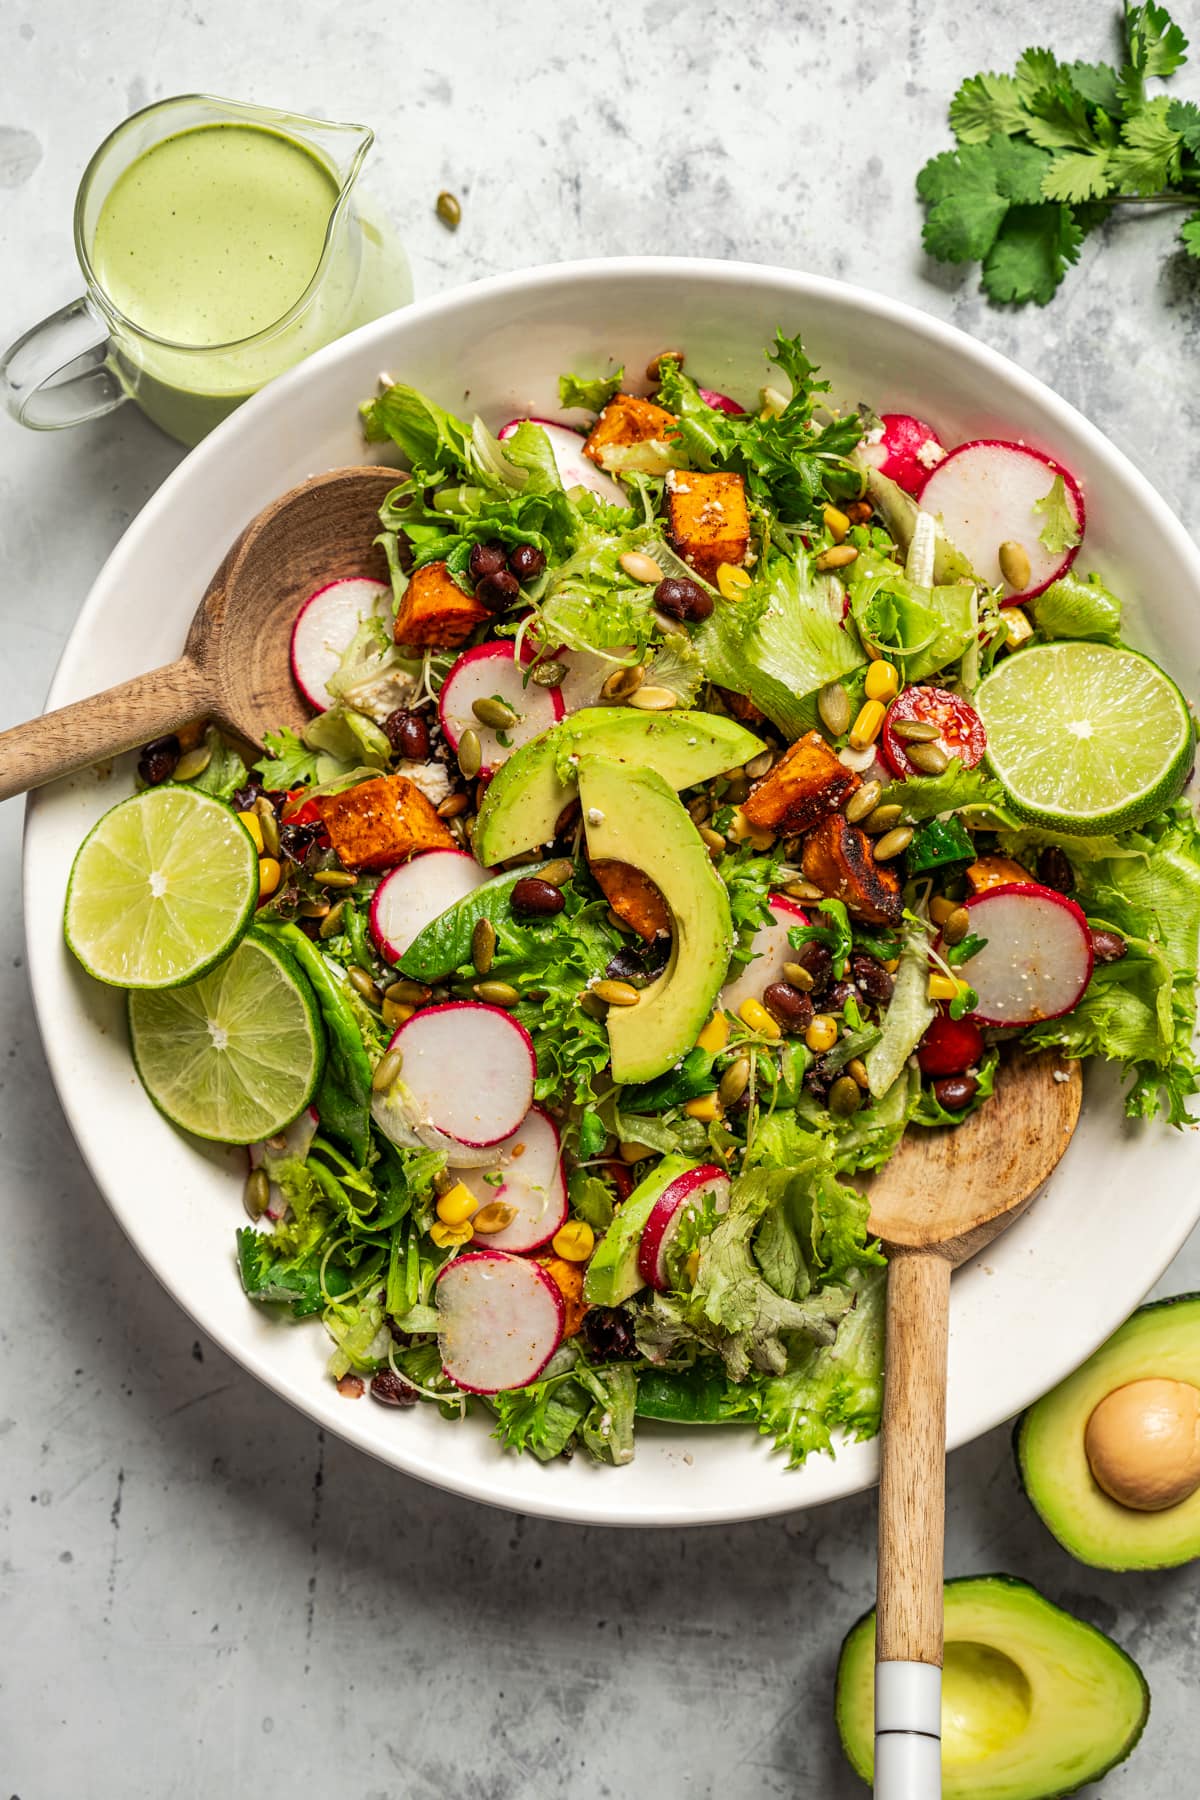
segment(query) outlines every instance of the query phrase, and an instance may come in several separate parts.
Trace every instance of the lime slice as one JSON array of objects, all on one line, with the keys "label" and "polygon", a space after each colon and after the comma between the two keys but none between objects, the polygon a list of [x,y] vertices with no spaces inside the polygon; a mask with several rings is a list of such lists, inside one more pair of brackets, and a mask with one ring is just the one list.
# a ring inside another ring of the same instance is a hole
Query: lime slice
[{"label": "lime slice", "polygon": [[67,944],[88,972],[101,981],[126,988],[149,989],[170,988],[192,980],[225,956],[247,928],[258,898],[258,863],[255,843],[229,807],[198,790],[180,785],[151,788],[117,805],[100,819],[77,853],[68,885],[64,922]]},{"label": "lime slice", "polygon": [[974,699],[987,731],[987,763],[1005,788],[1015,810],[1030,821],[1065,833],[1087,835],[1137,827],[1167,806],[1181,791],[1194,757],[1194,727],[1180,691],[1150,659],[1130,650],[1074,640],[1034,646],[1004,658],[978,688]]},{"label": "lime slice", "polygon": [[245,1145],[272,1136],[294,1119],[311,1099],[321,1074],[325,1043],[313,996],[291,957],[263,936],[252,931],[220,966],[184,987],[130,993],[128,1007],[132,1051],[137,1072],[155,1105],[174,1123],[202,1138]]}]

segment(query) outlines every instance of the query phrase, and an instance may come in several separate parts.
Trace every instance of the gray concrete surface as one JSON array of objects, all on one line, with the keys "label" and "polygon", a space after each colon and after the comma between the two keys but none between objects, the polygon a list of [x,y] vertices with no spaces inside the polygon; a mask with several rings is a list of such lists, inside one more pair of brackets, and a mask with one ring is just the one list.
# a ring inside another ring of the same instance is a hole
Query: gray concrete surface
[{"label": "gray concrete surface", "polygon": [[[322,1436],[203,1341],[137,1261],[86,1176],[49,1086],[25,984],[18,887],[20,808],[0,813],[0,1006],[5,1023],[0,1168],[5,1273],[0,1372],[0,1792],[27,1800],[265,1800],[311,1792],[375,1800],[634,1800],[848,1800],[862,1790],[842,1763],[831,1726],[831,1678],[841,1634],[872,1599],[873,1498],[749,1527],[635,1535],[523,1521],[426,1490]],[[86,156],[121,115],[152,98],[200,88],[373,123],[380,136],[370,175],[411,249],[419,293],[536,261],[627,250],[743,256],[842,275],[915,301],[1011,354],[1098,420],[1182,509],[1200,480],[1196,363],[1200,306],[1195,273],[1169,253],[1170,220],[1116,223],[1087,243],[1082,266],[1050,310],[991,311],[964,278],[924,261],[911,182],[920,162],[946,141],[944,106],[959,77],[1051,37],[1064,57],[1110,54],[1109,8],[1067,0],[1054,9],[977,0],[879,0],[871,9],[750,0],[739,6],[529,0],[514,7],[214,0],[10,0],[0,71],[0,340],[73,295],[69,212]],[[100,562],[179,453],[129,409],[89,429],[41,439],[0,421],[0,607],[4,620],[3,723],[39,707],[66,632]],[[949,1570],[1013,1570],[1114,1633],[1145,1667],[1155,1706],[1137,1756],[1103,1783],[1104,1800],[1193,1800],[1199,1781],[1197,1570],[1125,1579],[1080,1569],[1045,1535],[1019,1496],[1004,1430],[951,1459]],[[1200,1286],[1200,1247],[1192,1243],[1161,1284],[1164,1293]],[[441,186],[462,196],[463,229],[450,237],[431,212]]]}]

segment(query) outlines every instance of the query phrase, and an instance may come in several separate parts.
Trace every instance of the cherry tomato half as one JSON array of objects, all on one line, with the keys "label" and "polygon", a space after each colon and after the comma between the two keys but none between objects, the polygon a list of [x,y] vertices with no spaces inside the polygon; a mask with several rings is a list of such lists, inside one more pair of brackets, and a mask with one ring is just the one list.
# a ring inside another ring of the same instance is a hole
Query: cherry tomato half
[{"label": "cherry tomato half", "polygon": [[978,1025],[971,1019],[954,1020],[946,1013],[939,1013],[930,1024],[918,1047],[917,1056],[922,1073],[936,1079],[961,1074],[978,1063],[984,1051],[983,1035]]},{"label": "cherry tomato half", "polygon": [[935,686],[913,685],[905,689],[892,704],[885,717],[880,743],[882,758],[895,778],[904,779],[922,773],[907,757],[905,742],[895,735],[894,725],[899,721],[919,721],[937,725],[939,732],[938,743],[948,756],[958,758],[966,769],[974,768],[982,759],[986,746],[986,733],[981,719],[973,707],[948,691]]}]

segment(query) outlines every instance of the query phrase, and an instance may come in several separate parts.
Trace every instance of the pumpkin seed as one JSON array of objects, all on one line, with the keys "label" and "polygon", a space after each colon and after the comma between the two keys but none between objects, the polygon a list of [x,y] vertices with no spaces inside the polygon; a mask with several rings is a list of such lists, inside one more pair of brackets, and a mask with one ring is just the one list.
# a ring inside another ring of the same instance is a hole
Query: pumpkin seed
[{"label": "pumpkin seed", "polygon": [[682,370],[686,359],[682,350],[668,349],[658,353],[647,365],[645,372],[646,380],[658,383],[661,379],[663,361],[674,362]]},{"label": "pumpkin seed", "polygon": [[264,795],[255,801],[254,811],[259,820],[262,833],[265,854],[278,859],[280,851],[280,841],[277,818],[274,809]]},{"label": "pumpkin seed", "polygon": [[482,917],[477,920],[472,932],[471,945],[472,962],[479,976],[486,976],[492,967],[498,935],[489,919]]},{"label": "pumpkin seed", "polygon": [[711,803],[707,795],[700,795],[688,802],[686,809],[690,818],[698,826],[703,825],[712,812]]},{"label": "pumpkin seed", "polygon": [[357,874],[344,869],[332,868],[317,871],[314,878],[319,884],[328,888],[347,889],[357,886],[358,880]]},{"label": "pumpkin seed", "polygon": [[517,1209],[511,1204],[497,1200],[489,1203],[476,1212],[471,1221],[476,1233],[487,1235],[499,1232],[509,1225],[517,1217]]},{"label": "pumpkin seed", "polygon": [[723,1105],[728,1106],[733,1104],[740,1098],[748,1086],[751,1067],[749,1056],[740,1056],[723,1072],[718,1085],[718,1095]]},{"label": "pumpkin seed", "polygon": [[910,761],[921,773],[932,776],[937,776],[945,772],[949,765],[949,758],[940,744],[932,742],[918,742],[908,745],[905,753]]},{"label": "pumpkin seed", "polygon": [[830,1112],[836,1116],[846,1117],[856,1112],[861,1105],[862,1093],[858,1083],[851,1076],[843,1075],[834,1082],[830,1090],[828,1104]]},{"label": "pumpkin seed", "polygon": [[462,210],[460,200],[451,192],[444,190],[438,193],[435,209],[438,219],[451,231],[456,230],[461,222]]},{"label": "pumpkin seed", "polygon": [[757,780],[768,774],[774,763],[775,758],[773,750],[767,749],[748,761],[744,766],[744,774],[752,780]]},{"label": "pumpkin seed", "polygon": [[628,1164],[634,1164],[651,1154],[650,1150],[645,1146],[629,1140],[622,1140],[619,1145],[619,1154],[622,1160]]},{"label": "pumpkin seed", "polygon": [[1031,576],[1031,563],[1029,555],[1023,544],[1015,540],[1007,540],[1000,544],[998,551],[998,562],[1005,581],[1016,593],[1028,588]]},{"label": "pumpkin seed", "polygon": [[482,764],[482,750],[479,735],[472,729],[468,728],[460,736],[457,753],[457,760],[460,771],[466,779],[472,779],[478,774]]},{"label": "pumpkin seed", "polygon": [[647,585],[656,585],[664,578],[662,569],[654,559],[647,555],[636,551],[627,551],[618,558],[620,568],[634,580]]},{"label": "pumpkin seed", "polygon": [[508,1008],[517,1004],[520,998],[518,990],[510,984],[496,980],[487,980],[474,984],[472,991],[478,999],[488,1004]]},{"label": "pumpkin seed", "polygon": [[270,1202],[270,1182],[266,1170],[257,1167],[250,1174],[246,1181],[243,1192],[243,1201],[246,1213],[253,1220],[260,1219]]},{"label": "pumpkin seed", "polygon": [[962,942],[969,933],[971,921],[969,912],[966,907],[959,906],[954,908],[942,924],[941,935],[944,943],[953,947]]},{"label": "pumpkin seed", "polygon": [[725,838],[718,832],[705,824],[699,828],[699,834],[713,860],[720,858],[725,852],[727,847]]},{"label": "pumpkin seed", "polygon": [[352,965],[347,972],[347,977],[351,985],[360,996],[372,1004],[379,1004],[381,997],[380,990],[368,971],[358,965]]},{"label": "pumpkin seed", "polygon": [[377,1093],[384,1093],[389,1090],[401,1072],[403,1065],[403,1052],[397,1048],[386,1052],[374,1070],[372,1078],[372,1090]]},{"label": "pumpkin seed", "polygon": [[342,929],[346,901],[340,901],[329,910],[321,921],[318,933],[320,939],[324,940],[339,934]]},{"label": "pumpkin seed", "polygon": [[619,980],[603,980],[593,985],[591,992],[599,999],[610,1005],[625,1007],[637,1005],[640,997],[637,989],[630,984]]},{"label": "pumpkin seed", "polygon": [[903,807],[899,804],[890,803],[876,807],[860,824],[860,828],[872,836],[882,834],[893,828],[902,817]]},{"label": "pumpkin seed", "polygon": [[192,780],[206,769],[211,760],[212,754],[211,744],[205,742],[186,752],[179,759],[175,767],[174,780],[178,782],[187,782]]},{"label": "pumpkin seed", "polygon": [[437,815],[444,820],[452,820],[457,818],[467,811],[470,803],[469,798],[466,793],[460,791],[449,794],[436,808]]},{"label": "pumpkin seed", "polygon": [[530,672],[530,678],[536,685],[547,688],[558,686],[568,674],[568,666],[561,661],[547,660],[536,664]]},{"label": "pumpkin seed", "polygon": [[902,853],[912,841],[914,834],[912,827],[903,826],[887,831],[874,845],[874,857],[876,862],[891,860]]},{"label": "pumpkin seed", "polygon": [[817,706],[822,722],[832,737],[842,736],[849,728],[852,716],[852,708],[848,693],[840,682],[834,682],[822,687],[818,695]]},{"label": "pumpkin seed", "polygon": [[930,721],[914,719],[896,721],[890,726],[894,736],[905,742],[927,742],[935,740],[941,736],[940,726]]},{"label": "pumpkin seed", "polygon": [[426,985],[413,980],[401,978],[386,988],[385,997],[389,1002],[419,1006],[427,1004],[431,996],[431,989]]},{"label": "pumpkin seed", "polygon": [[678,705],[678,695],[671,689],[659,686],[640,686],[629,697],[629,704],[639,709],[661,711],[671,710]]},{"label": "pumpkin seed", "polygon": [[615,670],[603,683],[601,693],[603,698],[615,700],[626,700],[641,687],[645,677],[644,665],[637,664]]},{"label": "pumpkin seed", "polygon": [[607,1016],[607,1007],[592,992],[585,992],[580,996],[579,1005],[581,1010],[594,1019],[601,1020]]},{"label": "pumpkin seed", "polygon": [[844,808],[846,820],[853,823],[860,821],[874,810],[882,793],[882,783],[874,779],[867,782],[851,795]]},{"label": "pumpkin seed", "polygon": [[823,572],[843,568],[853,563],[858,558],[858,550],[854,546],[846,544],[838,544],[822,552],[816,559],[816,569]]},{"label": "pumpkin seed", "polygon": [[804,880],[798,880],[787,883],[782,890],[789,897],[804,900],[816,901],[825,897],[823,890],[815,884]]},{"label": "pumpkin seed", "polygon": [[851,1059],[846,1066],[846,1072],[855,1082],[862,1091],[869,1091],[869,1075],[865,1063],[861,1058],[856,1057]]},{"label": "pumpkin seed", "polygon": [[474,715],[481,724],[497,731],[508,730],[518,723],[519,716],[515,710],[504,701],[491,697],[483,697],[473,702],[472,709]]},{"label": "pumpkin seed", "polygon": [[564,857],[550,861],[540,870],[538,878],[557,888],[561,887],[575,875],[575,864],[568,858]]},{"label": "pumpkin seed", "polygon": [[789,985],[803,992],[809,992],[815,984],[813,975],[800,963],[790,962],[783,965],[783,976]]}]

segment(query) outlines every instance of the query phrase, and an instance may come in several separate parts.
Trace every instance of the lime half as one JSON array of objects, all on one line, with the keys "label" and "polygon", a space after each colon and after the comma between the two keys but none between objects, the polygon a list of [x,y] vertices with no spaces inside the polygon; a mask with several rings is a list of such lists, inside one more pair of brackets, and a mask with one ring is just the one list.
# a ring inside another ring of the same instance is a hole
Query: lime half
[{"label": "lime half", "polygon": [[183,988],[133,991],[128,1003],[131,1044],[136,1070],[155,1105],[173,1122],[196,1135],[225,1143],[250,1144],[275,1134],[295,1118],[311,1099],[321,1074],[325,1042],[311,991],[290,956],[257,933],[250,933],[221,965]]},{"label": "lime half", "polygon": [[87,971],[101,981],[126,988],[162,989],[191,981],[226,955],[248,926],[258,898],[258,861],[255,843],[229,806],[188,786],[150,788],[116,806],[100,819],[76,855],[68,886],[64,920],[66,942]]},{"label": "lime half", "polygon": [[1105,833],[1140,825],[1174,801],[1184,784],[1194,756],[1194,726],[1181,693],[1156,664],[1137,652],[1084,641],[1070,640],[1034,646],[1004,658],[979,687],[974,698],[987,732],[987,762],[1018,812],[1032,822],[1073,835]]}]

